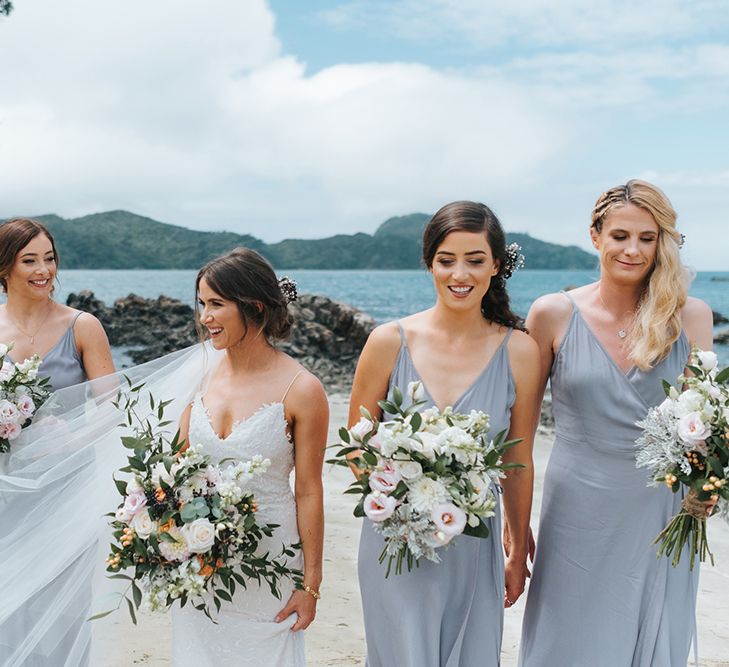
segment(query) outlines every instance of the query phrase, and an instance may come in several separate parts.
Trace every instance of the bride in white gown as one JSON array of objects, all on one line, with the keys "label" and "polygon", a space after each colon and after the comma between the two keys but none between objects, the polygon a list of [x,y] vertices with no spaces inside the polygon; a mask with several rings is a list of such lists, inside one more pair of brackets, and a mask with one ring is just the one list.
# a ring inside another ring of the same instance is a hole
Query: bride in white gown
[{"label": "bride in white gown", "polygon": [[[173,663],[174,667],[239,666],[299,667],[305,664],[302,632],[314,619],[322,574],[323,522],[323,496],[321,476],[328,421],[328,404],[321,383],[292,358],[275,348],[271,342],[286,337],[292,323],[286,307],[291,295],[286,284],[282,290],[269,263],[254,251],[240,248],[204,266],[197,277],[198,321],[216,349],[226,353],[180,419],[181,436],[193,445],[200,445],[216,462],[222,459],[246,460],[258,453],[272,462],[266,474],[255,481],[254,492],[259,505],[259,522],[279,524],[272,537],[261,544],[274,557],[287,547],[300,541],[302,546],[291,565],[303,570],[304,590],[295,590],[290,579],[280,581],[281,600],[273,596],[268,586],[250,582],[246,590],[238,589],[231,603],[224,602],[215,624],[189,605],[173,612]],[[295,486],[292,494],[289,473],[295,470]]]}]

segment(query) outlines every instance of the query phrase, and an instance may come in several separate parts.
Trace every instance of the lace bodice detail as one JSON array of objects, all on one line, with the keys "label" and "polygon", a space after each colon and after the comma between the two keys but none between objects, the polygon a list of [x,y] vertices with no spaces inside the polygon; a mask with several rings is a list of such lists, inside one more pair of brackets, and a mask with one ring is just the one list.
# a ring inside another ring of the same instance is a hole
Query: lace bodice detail
[{"label": "lace bodice detail", "polygon": [[[247,664],[262,667],[305,667],[303,633],[289,631],[296,619],[295,614],[281,623],[275,623],[274,619],[293,592],[293,584],[289,578],[280,581],[281,599],[273,596],[267,585],[249,581],[246,589],[239,586],[231,602],[224,602],[217,617],[217,624],[212,624],[190,605],[173,609],[173,667],[199,667],[204,664],[219,667],[240,667]],[[231,464],[259,455],[270,460],[270,466],[265,474],[251,481],[251,487],[259,506],[257,517],[259,523],[276,523],[271,537],[264,537],[259,544],[260,552],[278,556],[284,548],[299,542],[295,501],[291,488],[290,479],[294,464],[293,445],[288,436],[283,401],[265,404],[248,418],[234,424],[230,434],[222,439],[214,430],[200,394],[193,399],[188,436],[191,445],[200,445],[215,464],[224,459],[232,459]],[[303,570],[303,559],[300,550],[287,564]]]},{"label": "lace bodice detail", "polygon": [[264,475],[253,480],[252,488],[260,506],[260,517],[280,524],[279,513],[283,511],[287,514],[294,510],[290,479],[294,464],[293,445],[288,436],[283,403],[279,402],[264,404],[245,420],[235,422],[229,435],[223,439],[214,431],[209,414],[199,393],[193,401],[190,419],[189,440],[191,445],[202,445],[205,453],[216,463],[224,459],[248,460],[257,454],[270,460],[270,466]]}]

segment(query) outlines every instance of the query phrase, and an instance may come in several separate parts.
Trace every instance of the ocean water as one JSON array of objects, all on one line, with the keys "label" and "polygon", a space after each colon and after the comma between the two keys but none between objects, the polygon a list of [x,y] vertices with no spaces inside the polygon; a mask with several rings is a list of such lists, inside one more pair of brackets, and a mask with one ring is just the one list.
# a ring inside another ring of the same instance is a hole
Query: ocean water
[{"label": "ocean water", "polygon": [[[290,276],[298,282],[299,293],[318,293],[350,304],[370,314],[379,322],[395,319],[430,306],[435,298],[430,276],[425,270],[391,271],[376,271],[280,270],[277,274]],[[99,298],[108,304],[120,297],[132,293],[151,298],[164,294],[192,305],[194,300],[194,283],[196,272],[192,270],[141,270],[133,271],[111,270],[62,270],[58,298],[65,301],[69,293],[89,289]],[[572,286],[583,285],[598,279],[598,271],[571,270],[567,271],[524,270],[517,272],[508,283],[513,310],[524,316],[531,304],[538,296]],[[729,272],[699,272],[692,283],[690,294],[704,300],[716,311],[729,317]],[[729,364],[729,345],[717,350],[724,364]],[[729,327],[723,324],[719,329]]]},{"label": "ocean water", "polygon": [[[379,322],[395,319],[431,306],[435,297],[430,275],[425,270],[381,271],[358,270],[346,271],[322,270],[278,270],[278,275],[287,275],[297,281],[300,293],[317,293],[348,303],[370,314]],[[64,301],[70,293],[88,289],[93,291],[98,298],[110,305],[118,298],[132,293],[151,298],[164,294],[192,305],[196,270],[62,270],[60,286],[57,290],[57,299]],[[539,296],[571,286],[582,286],[599,278],[597,271],[574,270],[562,271],[536,270],[521,270],[509,280],[508,285],[512,306],[516,313],[525,315],[533,301]],[[698,272],[691,286],[690,294],[704,300],[716,311],[729,317],[729,272]],[[722,346],[717,350],[723,363],[729,365],[729,346]],[[718,329],[729,329],[729,325],[719,325]]]}]

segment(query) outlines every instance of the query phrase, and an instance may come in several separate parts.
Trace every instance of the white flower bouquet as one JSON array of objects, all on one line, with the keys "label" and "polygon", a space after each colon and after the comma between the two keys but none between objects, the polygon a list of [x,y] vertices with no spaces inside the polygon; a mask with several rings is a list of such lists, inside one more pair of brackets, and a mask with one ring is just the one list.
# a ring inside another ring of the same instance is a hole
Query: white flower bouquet
[{"label": "white flower bouquet", "polygon": [[637,441],[637,467],[650,470],[650,485],[666,484],[674,493],[684,487],[688,489],[680,512],[674,516],[655,541],[659,546],[658,555],[672,556],[672,565],[677,567],[685,545],[690,542],[690,566],[692,570],[697,554],[702,563],[709,556],[713,565],[713,556],[709,549],[706,530],[706,502],[716,501],[715,512],[729,519],[729,390],[726,383],[729,379],[729,368],[718,371],[716,353],[694,348],[687,367],[692,375],[678,377],[679,389],[664,381],[664,387],[667,397],[659,406],[650,409],[646,418],[637,423],[644,431]]},{"label": "white flower bouquet", "polygon": [[38,378],[38,370],[42,360],[37,354],[19,363],[13,363],[6,357],[14,345],[0,344],[0,453],[8,452],[10,448],[10,443],[20,435],[22,428],[30,424],[34,414],[50,393],[48,378]]},{"label": "white flower bouquet", "polygon": [[[156,415],[156,429],[149,418],[140,420],[136,410],[141,384],[124,396],[127,424],[135,435],[122,438],[122,444],[133,452],[128,457],[129,465],[120,470],[128,475],[128,480],[113,480],[124,500],[110,516],[115,540],[106,563],[112,578],[129,580],[129,585],[119,604],[125,599],[132,619],[136,623],[136,612],[145,600],[151,611],[167,611],[177,600],[182,607],[189,601],[212,620],[210,601],[220,610],[222,600],[231,601],[238,585],[244,589],[251,581],[267,583],[273,595],[281,598],[278,583],[282,577],[290,577],[300,586],[302,573],[286,566],[286,558],[294,556],[299,545],[285,546],[277,557],[258,552],[262,536],[272,537],[274,524],[259,525],[256,520],[257,503],[249,487],[251,479],[265,474],[271,462],[259,456],[244,462],[224,461],[214,466],[194,443],[183,452],[178,432],[170,442],[161,430],[171,422],[162,421],[168,401],[157,402],[149,396],[152,413]],[[112,610],[96,615],[93,619],[107,616]],[[116,404],[120,408],[121,394]]]},{"label": "white flower bouquet", "polygon": [[416,382],[408,385],[407,392],[410,404],[403,408],[404,398],[398,387],[393,390],[392,401],[380,401],[379,406],[391,419],[377,422],[366,409],[361,408],[362,419],[350,429],[340,428],[340,449],[330,463],[346,466],[352,463],[363,472],[347,491],[360,496],[353,515],[370,518],[376,531],[384,536],[385,545],[380,557],[380,564],[387,560],[386,578],[395,562],[394,574],[400,574],[405,563],[410,571],[421,557],[439,563],[438,548],[446,546],[455,536],[462,534],[483,538],[489,535],[488,527],[482,520],[494,515],[497,503],[494,493],[505,470],[519,464],[503,464],[502,453],[519,441],[505,441],[505,430],[492,440],[488,438],[489,416],[475,409],[468,414],[460,414],[447,407],[442,413],[435,408],[419,411],[424,404],[422,383]]}]

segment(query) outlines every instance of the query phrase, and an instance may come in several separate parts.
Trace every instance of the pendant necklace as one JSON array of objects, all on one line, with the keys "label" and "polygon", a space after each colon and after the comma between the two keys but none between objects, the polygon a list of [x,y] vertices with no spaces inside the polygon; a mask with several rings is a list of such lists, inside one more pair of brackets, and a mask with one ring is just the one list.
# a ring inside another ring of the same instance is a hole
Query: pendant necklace
[{"label": "pendant necklace", "polygon": [[36,336],[47,320],[49,316],[53,306],[53,302],[49,300],[49,305],[46,313],[38,327],[36,328],[35,332],[31,334],[27,332],[17,324],[13,318],[11,318],[8,313],[8,317],[14,326],[29,339],[31,345],[33,345],[35,341]]},{"label": "pendant necklace", "polygon": [[[627,337],[627,332],[626,327],[622,327],[616,332],[618,337],[622,340]],[[602,297],[599,286],[598,287],[598,296],[601,303],[603,307],[608,313],[612,314],[610,310],[606,305]],[[631,319],[635,316],[634,310],[630,315]]]}]

